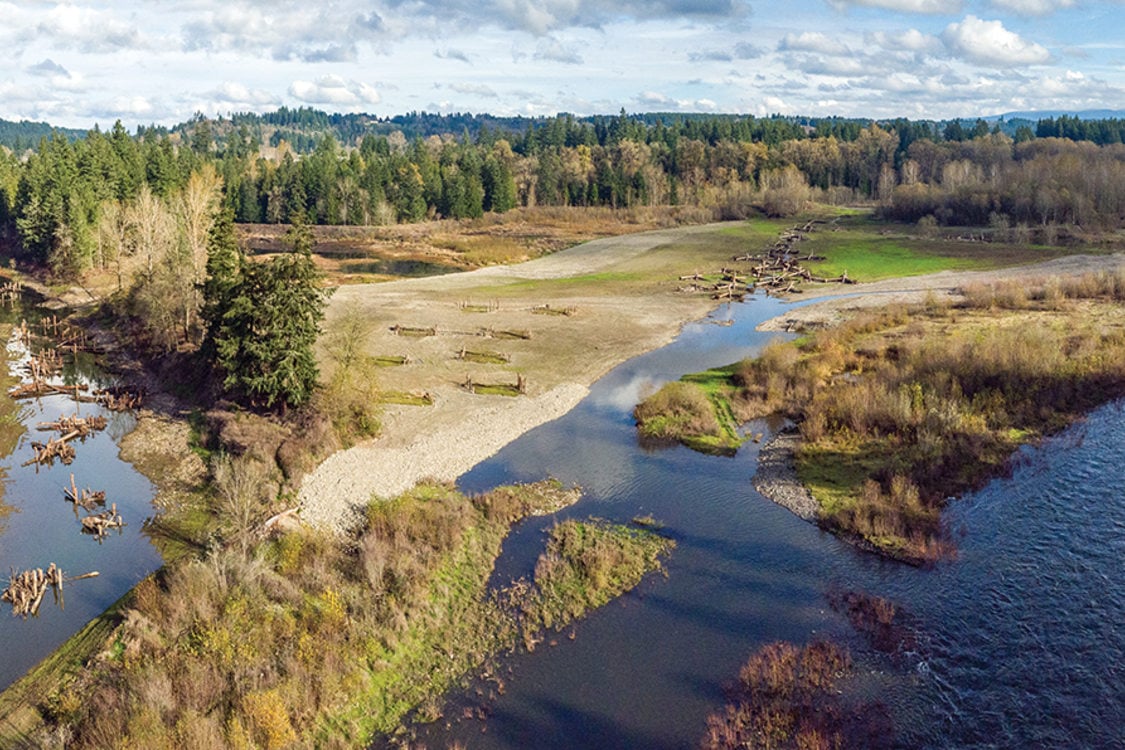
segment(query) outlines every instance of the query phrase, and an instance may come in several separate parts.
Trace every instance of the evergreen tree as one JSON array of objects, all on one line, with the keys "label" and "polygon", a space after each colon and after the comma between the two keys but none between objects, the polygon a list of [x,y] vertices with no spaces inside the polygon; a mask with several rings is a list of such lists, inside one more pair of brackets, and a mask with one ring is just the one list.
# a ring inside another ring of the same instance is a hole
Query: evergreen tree
[{"label": "evergreen tree", "polygon": [[241,277],[230,290],[229,302],[221,317],[213,341],[215,364],[223,375],[226,388],[268,408],[298,406],[307,402],[317,382],[318,370],[313,350],[327,297],[320,284],[321,276],[311,258],[312,236],[309,228],[297,221],[287,235],[293,250],[277,257],[267,264],[241,262]]}]

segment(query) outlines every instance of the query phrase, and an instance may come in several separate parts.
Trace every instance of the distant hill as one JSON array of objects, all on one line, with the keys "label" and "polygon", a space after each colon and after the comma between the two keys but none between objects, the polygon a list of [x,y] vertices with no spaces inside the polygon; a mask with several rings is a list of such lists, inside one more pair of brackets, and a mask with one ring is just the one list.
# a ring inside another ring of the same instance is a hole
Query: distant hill
[{"label": "distant hill", "polygon": [[36,147],[41,139],[55,133],[59,133],[71,140],[75,140],[84,136],[86,131],[77,129],[59,128],[44,122],[33,122],[24,120],[17,122],[0,119],[0,146],[4,146],[17,153]]},{"label": "distant hill", "polygon": [[1024,120],[1035,122],[1045,119],[1056,119],[1063,116],[1074,117],[1084,120],[1119,119],[1125,119],[1125,110],[1098,109],[1077,111],[1060,110],[1017,112],[1011,112],[999,115],[995,115],[983,118],[988,122],[1003,120]]}]

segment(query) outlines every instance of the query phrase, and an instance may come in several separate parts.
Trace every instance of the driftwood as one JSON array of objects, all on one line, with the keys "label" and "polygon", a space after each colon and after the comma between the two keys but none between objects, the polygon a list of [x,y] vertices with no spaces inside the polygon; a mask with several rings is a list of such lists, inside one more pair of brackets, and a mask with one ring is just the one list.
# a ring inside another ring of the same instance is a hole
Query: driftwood
[{"label": "driftwood", "polygon": [[65,416],[54,422],[41,422],[37,424],[37,429],[41,431],[56,431],[64,434],[77,433],[77,437],[85,437],[93,432],[103,430],[107,427],[108,421],[104,416],[98,415],[83,418],[75,414],[71,416]]},{"label": "driftwood", "polygon": [[83,384],[67,385],[53,384],[40,381],[22,384],[9,392],[9,396],[14,399],[35,398],[54,395],[63,395],[72,397],[79,401],[92,402],[96,400],[91,397],[82,395],[82,391],[88,390],[88,386]]},{"label": "driftwood", "polygon": [[45,572],[41,569],[27,570],[18,574],[11,572],[8,585],[0,595],[0,601],[5,601],[11,604],[14,615],[25,618],[29,615],[37,616],[43,598],[48,588],[54,587],[56,594],[61,594],[64,582],[74,581],[96,577],[100,574],[96,571],[73,577],[65,577],[62,570],[52,562]]},{"label": "driftwood", "polygon": [[74,459],[76,454],[74,447],[68,444],[68,440],[77,437],[77,433],[71,433],[58,438],[50,438],[47,443],[33,441],[31,445],[34,452],[34,457],[24,462],[22,466],[28,466],[33,464],[42,465],[52,465],[57,458],[65,465],[69,465]]},{"label": "driftwood", "polygon": [[73,473],[70,473],[70,487],[64,487],[64,494],[65,498],[76,506],[91,512],[95,506],[105,506],[106,491],[94,491],[88,488],[84,488],[80,492],[76,485]]},{"label": "driftwood", "polygon": [[409,327],[396,324],[390,327],[390,331],[396,335],[401,336],[429,337],[438,335],[436,327]]},{"label": "driftwood", "polygon": [[84,517],[81,521],[83,532],[95,536],[99,542],[104,539],[110,529],[116,528],[121,529],[125,525],[122,518],[118,513],[116,503],[112,503],[109,510],[101,513]]},{"label": "driftwood", "polygon": [[139,408],[143,404],[144,392],[132,386],[115,386],[109,388],[101,389],[94,392],[94,401],[111,411],[120,412],[133,410]]}]

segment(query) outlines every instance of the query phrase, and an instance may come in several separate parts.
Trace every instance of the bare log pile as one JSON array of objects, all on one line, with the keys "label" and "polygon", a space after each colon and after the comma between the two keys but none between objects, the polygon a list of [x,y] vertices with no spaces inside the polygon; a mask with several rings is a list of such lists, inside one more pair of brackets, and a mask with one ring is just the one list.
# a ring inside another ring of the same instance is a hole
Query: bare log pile
[{"label": "bare log pile", "polygon": [[99,542],[103,540],[111,528],[121,529],[125,525],[122,518],[118,513],[116,503],[113,503],[107,511],[82,518],[82,531],[96,537]]},{"label": "bare log pile", "polygon": [[104,430],[108,424],[106,417],[99,415],[87,417],[80,417],[75,414],[70,416],[64,416],[53,422],[41,422],[37,424],[37,429],[41,431],[55,431],[65,435],[73,434],[74,437],[84,438],[93,432]]},{"label": "bare log pile", "polygon": [[88,386],[83,384],[67,385],[53,384],[41,381],[21,384],[8,393],[12,399],[37,398],[53,395],[63,395],[75,398],[76,401],[91,402],[96,399],[82,395],[82,391],[88,390]]},{"label": "bare log pile", "polygon": [[56,348],[46,348],[30,356],[26,368],[34,382],[39,382],[62,371],[63,367],[62,357]]},{"label": "bare log pile", "polygon": [[25,618],[29,615],[37,616],[42,601],[48,589],[54,587],[56,595],[60,595],[65,581],[73,581],[96,577],[100,574],[96,571],[73,577],[67,578],[55,563],[51,563],[46,572],[41,569],[27,570],[18,574],[11,572],[8,585],[0,595],[0,600],[11,604],[14,615]]},{"label": "bare log pile", "polygon": [[91,511],[97,506],[104,506],[106,497],[105,491],[94,491],[88,488],[84,488],[80,492],[76,485],[73,472],[70,475],[70,487],[64,487],[64,495],[67,500],[71,502],[77,507],[81,507],[87,511]]},{"label": "bare log pile", "polygon": [[132,386],[115,386],[109,388],[101,389],[94,392],[94,401],[108,409],[115,412],[130,411],[141,407],[144,399],[144,392]]},{"label": "bare log pile", "polygon": [[[751,290],[762,286],[768,294],[797,293],[801,291],[798,285],[803,281],[815,283],[854,283],[845,272],[837,278],[816,277],[800,264],[825,259],[812,253],[802,256],[796,248],[823,221],[813,220],[803,225],[783,232],[773,246],[759,254],[747,254],[735,257],[734,261],[754,263],[749,272],[754,281],[748,285]],[[725,271],[725,278],[737,278]]]},{"label": "bare log pile", "polygon": [[74,460],[76,453],[74,447],[66,442],[76,436],[72,433],[58,438],[50,438],[47,443],[33,441],[31,445],[34,452],[34,457],[24,462],[23,466],[34,464],[51,466],[57,458],[65,465],[69,465]]}]

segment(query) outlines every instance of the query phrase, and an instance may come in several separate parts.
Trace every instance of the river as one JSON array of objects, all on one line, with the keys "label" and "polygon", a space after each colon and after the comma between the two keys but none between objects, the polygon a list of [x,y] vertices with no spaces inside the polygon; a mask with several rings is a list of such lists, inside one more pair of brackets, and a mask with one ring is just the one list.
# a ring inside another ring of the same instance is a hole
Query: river
[{"label": "river", "polygon": [[[46,567],[54,561],[69,576],[98,571],[100,576],[65,585],[61,602],[48,592],[36,617],[13,617],[6,602],[0,614],[0,644],[4,645],[0,665],[0,688],[6,688],[160,565],[161,557],[142,531],[144,520],[153,515],[154,488],[149,481],[119,457],[119,441],[136,424],[131,413],[114,413],[92,403],[77,404],[72,398],[59,395],[15,402],[3,393],[0,433],[9,436],[0,442],[0,479],[0,573]],[[23,466],[34,454],[31,441],[45,442],[56,433],[38,431],[35,425],[77,413],[82,416],[104,415],[109,421],[107,429],[72,443],[77,451],[72,465]],[[81,532],[81,512],[64,498],[63,490],[73,473],[77,487],[106,491],[107,503],[115,503],[127,526],[112,532],[102,541]],[[61,378],[50,378],[51,382],[85,383],[96,389],[110,384],[106,376],[81,355],[78,363],[68,362]],[[18,375],[28,352],[14,339],[7,342],[9,365]],[[25,315],[30,321],[37,313],[30,305],[25,309],[5,310],[3,320],[16,323]]]},{"label": "river", "polygon": [[[666,577],[652,576],[633,592],[528,652],[501,660],[502,692],[493,679],[449,699],[444,719],[418,729],[420,741],[433,749],[459,742],[470,748],[684,748],[698,744],[707,714],[723,704],[723,688],[753,650],[778,638],[803,643],[819,637],[835,638],[851,646],[861,677],[853,686],[886,703],[896,723],[900,747],[1125,747],[1125,574],[1125,423],[1122,404],[1105,406],[1062,435],[1023,451],[1014,474],[952,504],[946,518],[958,537],[959,557],[924,571],[857,551],[760,496],[751,485],[759,446],[749,441],[734,458],[704,456],[681,447],[654,449],[638,444],[630,411],[644,393],[669,379],[747,357],[777,335],[753,330],[784,307],[778,300],[758,298],[720,310],[710,321],[689,325],[673,344],[623,364],[596,383],[588,397],[568,415],[528,433],[462,477],[459,486],[469,492],[550,475],[585,489],[584,500],[552,519],[527,521],[512,532],[496,568],[497,583],[530,573],[548,526],[560,517],[598,516],[625,523],[639,515],[653,515],[678,544],[666,564]],[[828,593],[846,588],[889,598],[906,612],[917,646],[893,659],[870,650],[828,603]],[[745,428],[768,438],[779,424],[756,421]],[[734,321],[730,327],[712,325],[716,318]],[[488,719],[461,719],[469,711]]]}]

